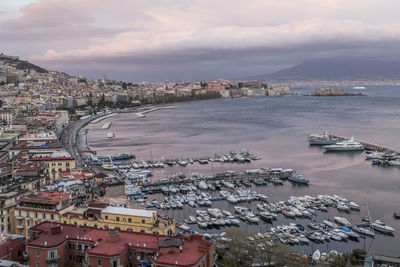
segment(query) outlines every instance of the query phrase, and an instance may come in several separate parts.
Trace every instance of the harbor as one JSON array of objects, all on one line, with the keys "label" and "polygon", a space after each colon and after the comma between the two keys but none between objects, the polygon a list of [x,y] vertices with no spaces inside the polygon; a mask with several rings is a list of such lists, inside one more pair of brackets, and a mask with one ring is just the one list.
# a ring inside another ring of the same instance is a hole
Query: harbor
[{"label": "harbor", "polygon": [[[383,202],[374,192],[381,190],[382,185],[390,185],[383,197],[390,199],[397,199],[397,168],[371,168],[371,161],[365,161],[365,152],[325,153],[322,146],[309,146],[305,136],[325,128],[322,116],[313,114],[313,119],[321,123],[321,127],[313,130],[300,119],[296,119],[296,131],[282,131],[277,125],[274,116],[271,122],[265,120],[255,125],[245,115],[237,118],[234,109],[230,108],[229,101],[219,101],[218,106],[210,102],[205,104],[205,116],[211,117],[218,116],[218,120],[200,120],[194,110],[204,109],[195,103],[188,105],[175,105],[173,120],[169,118],[161,112],[157,112],[145,120],[132,119],[132,126],[124,126],[123,131],[118,130],[132,116],[128,114],[120,114],[112,119],[112,128],[119,136],[108,143],[100,126],[89,126],[88,139],[88,147],[99,155],[113,155],[118,153],[135,154],[135,159],[118,163],[122,168],[118,171],[122,181],[127,179],[122,177],[126,171],[136,169],[143,172],[149,171],[152,176],[146,176],[147,182],[143,182],[139,185],[134,183],[129,200],[150,209],[154,209],[173,218],[189,231],[195,231],[216,239],[231,228],[238,228],[257,241],[255,235],[277,238],[276,234],[271,234],[271,228],[284,227],[291,227],[290,223],[301,224],[307,232],[321,231],[307,227],[312,223],[318,225],[326,219],[334,222],[335,217],[345,218],[352,226],[360,225],[371,231],[371,223],[380,220],[395,229],[394,236],[387,235],[376,232],[374,238],[359,236],[358,241],[347,238],[340,241],[331,240],[318,243],[310,240],[308,245],[292,244],[294,250],[310,255],[318,249],[323,254],[331,251],[346,252],[356,248],[365,248],[370,251],[392,254],[398,241],[396,234],[400,226],[393,216],[393,212],[398,212],[397,206],[391,200]],[[361,210],[340,211],[334,206],[327,206],[327,211],[316,210],[313,221],[305,216],[290,218],[281,212],[276,213],[278,219],[268,222],[261,218],[261,212],[272,212],[259,210],[257,204],[264,206],[290,200],[292,196],[298,198],[309,196],[316,198],[320,195],[341,196],[359,205]],[[230,212],[239,221],[239,226],[199,227],[198,223],[191,223],[190,215],[196,219],[198,210],[207,212],[209,217],[208,209],[217,209]],[[302,185],[283,179],[283,184],[274,184],[268,176],[247,175],[244,171],[264,169],[291,169],[309,181],[308,185]],[[244,147],[259,159],[244,163],[207,160],[209,164],[200,164],[197,160],[215,155],[222,156],[232,151],[240,151]],[[340,128],[340,123],[331,117],[329,126],[344,136],[362,136],[366,141],[377,133],[358,129],[355,122],[355,129]],[[259,220],[257,224],[241,220],[235,210],[235,206],[248,207]],[[220,195],[225,191],[234,196],[233,200],[241,195],[251,198],[258,194],[268,197],[266,202],[257,199],[235,203],[228,201],[228,195]],[[249,105],[255,105],[255,111],[264,100],[259,102],[249,99],[234,100],[239,110],[247,109]],[[107,195],[111,197],[125,196],[125,182],[117,186],[109,187]],[[307,98],[294,99],[289,101],[297,108],[307,102]],[[237,183],[235,177],[215,177],[228,172],[238,173]],[[288,119],[291,115],[280,108],[277,116]],[[276,110],[273,102],[283,104],[280,100],[268,100],[269,109]],[[133,163],[142,164],[145,160],[148,168],[134,168]],[[368,217],[367,205],[371,214],[370,225],[362,220]],[[220,190],[207,189],[209,184],[214,185],[221,186]],[[159,162],[164,158],[163,167],[154,167],[154,163]],[[207,190],[200,189],[200,181],[206,182]],[[389,137],[384,136],[386,142],[399,145]],[[193,194],[187,189],[190,185],[198,188]],[[265,181],[264,185],[252,182],[259,178]],[[229,188],[222,184],[225,180],[235,187]],[[176,193],[163,193],[162,187],[171,190]],[[188,161],[186,166],[178,164],[179,160]],[[226,136],[229,141],[218,138],[216,133],[220,136]],[[189,126],[194,119],[197,127]],[[166,161],[176,162],[169,166]],[[331,233],[333,228],[323,230]],[[205,199],[210,199],[211,207]],[[225,130],[219,132],[223,125]],[[180,209],[179,201],[183,202]],[[179,228],[183,232],[187,231]]]}]

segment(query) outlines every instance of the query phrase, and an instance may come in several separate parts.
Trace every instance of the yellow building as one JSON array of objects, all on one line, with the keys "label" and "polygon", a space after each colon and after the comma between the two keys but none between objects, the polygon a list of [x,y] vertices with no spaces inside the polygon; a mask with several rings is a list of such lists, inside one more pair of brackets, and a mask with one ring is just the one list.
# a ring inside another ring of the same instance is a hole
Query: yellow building
[{"label": "yellow building", "polygon": [[38,161],[42,161],[45,163],[46,169],[46,174],[48,174],[51,183],[52,182],[53,182],[60,179],[60,172],[69,171],[76,168],[76,163],[74,158],[67,152],[55,152],[51,154],[36,154],[32,156],[31,160]]},{"label": "yellow building", "polygon": [[45,192],[43,191],[36,195],[32,195],[21,197],[18,201],[18,205],[14,207],[14,233],[28,236],[28,232],[30,227],[38,224],[44,221],[59,222],[62,215],[75,207],[71,204],[71,195],[63,192]]},{"label": "yellow building", "polygon": [[130,231],[158,234],[171,235],[175,234],[175,223],[171,218],[160,216],[157,211],[138,209],[133,209],[121,207],[115,207],[109,206],[103,209],[90,207],[85,209],[78,209],[67,212],[62,217],[62,223],[79,225],[82,226],[91,226],[100,228],[121,230]]},{"label": "yellow building", "polygon": [[25,196],[29,194],[29,191],[10,191],[8,192],[0,193],[0,211],[1,215],[0,218],[0,229],[2,233],[6,233],[10,234],[13,233],[14,227],[14,207],[16,207],[18,203],[17,200],[19,198]]}]

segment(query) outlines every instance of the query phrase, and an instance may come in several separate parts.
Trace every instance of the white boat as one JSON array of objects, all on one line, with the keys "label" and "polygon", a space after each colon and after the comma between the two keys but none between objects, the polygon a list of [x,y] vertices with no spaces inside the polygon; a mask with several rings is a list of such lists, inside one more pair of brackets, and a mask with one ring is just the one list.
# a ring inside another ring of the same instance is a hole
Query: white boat
[{"label": "white boat", "polygon": [[387,225],[382,221],[380,220],[376,220],[375,222],[371,224],[372,228],[375,230],[385,234],[392,234],[395,230],[395,229]]},{"label": "white boat", "polygon": [[232,195],[231,195],[229,196],[228,196],[226,200],[229,202],[234,203],[240,202],[238,201],[240,200]]},{"label": "white boat", "polygon": [[352,225],[351,224],[346,218],[335,216],[334,219],[334,221],[340,224],[348,227]]},{"label": "white boat", "polygon": [[259,218],[251,212],[250,212],[248,213],[247,213],[245,217],[248,221],[253,223],[257,223],[259,222]]},{"label": "white boat", "polygon": [[336,143],[337,144],[323,146],[323,148],[327,150],[328,151],[360,151],[365,150],[364,146],[360,143],[356,141],[355,142],[353,137],[349,140],[347,140]]},{"label": "white boat", "polygon": [[295,218],[296,214],[294,212],[289,209],[286,209],[282,211],[282,214],[290,218]]},{"label": "white boat", "polygon": [[109,139],[115,138],[115,134],[112,132],[108,132],[106,136],[108,137],[106,138],[111,138]]},{"label": "white boat", "polygon": [[179,162],[178,160],[178,164],[181,166],[187,166],[188,162],[184,160],[180,160]]},{"label": "white boat", "polygon": [[364,86],[354,86],[353,89],[358,90],[364,90],[367,88]]},{"label": "white boat", "polygon": [[232,216],[232,213],[226,210],[222,210],[222,213],[226,216]]},{"label": "white boat", "polygon": [[234,184],[227,181],[224,181],[223,184],[225,187],[232,189],[235,187]]},{"label": "white boat", "polygon": [[103,164],[102,167],[102,169],[107,170],[117,170],[118,168],[118,167],[112,164]]},{"label": "white boat", "polygon": [[373,152],[368,154],[366,154],[366,159],[380,159],[385,156],[385,153],[381,152],[375,152],[377,151]]},{"label": "white boat", "polygon": [[324,224],[332,228],[338,228],[338,225],[335,223],[331,221],[327,220],[323,220],[323,224]]},{"label": "white boat", "polygon": [[353,226],[353,230],[358,233],[369,236],[374,237],[375,235],[376,234],[372,231],[364,227],[356,225],[357,226]]},{"label": "white boat", "polygon": [[210,208],[209,210],[208,208],[208,213],[213,217],[218,218],[222,218],[223,216],[220,210],[216,208]]},{"label": "white boat", "polygon": [[339,140],[335,138],[329,136],[329,135],[327,131],[326,131],[322,134],[312,134],[308,136],[308,140],[310,145],[331,145],[337,143]]},{"label": "white boat", "polygon": [[103,124],[102,129],[107,129],[111,126],[111,122],[107,122]]},{"label": "white boat", "polygon": [[193,207],[196,207],[196,203],[193,201],[189,201],[188,203],[191,207],[195,208]]},{"label": "white boat", "polygon": [[319,260],[321,256],[321,254],[319,250],[317,249],[313,254],[312,259],[315,261],[319,261]]},{"label": "white boat", "polygon": [[199,188],[203,190],[207,190],[208,186],[207,185],[204,181],[200,181],[199,186]]},{"label": "white boat", "polygon": [[232,225],[239,225],[240,223],[240,221],[233,216],[228,216],[228,218],[231,222]]},{"label": "white boat", "polygon": [[350,209],[350,207],[343,203],[338,203],[337,205],[337,209],[343,211],[349,211]]},{"label": "white boat", "polygon": [[349,201],[348,207],[349,205],[350,209],[359,211],[360,210],[360,206],[354,202],[352,200],[350,203]]}]

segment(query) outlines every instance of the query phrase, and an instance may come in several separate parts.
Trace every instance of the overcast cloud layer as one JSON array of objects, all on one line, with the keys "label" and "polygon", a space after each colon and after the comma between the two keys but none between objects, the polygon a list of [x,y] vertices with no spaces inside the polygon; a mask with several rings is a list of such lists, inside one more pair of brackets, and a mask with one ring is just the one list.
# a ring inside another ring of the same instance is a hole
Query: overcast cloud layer
[{"label": "overcast cloud layer", "polygon": [[294,0],[290,1],[252,0],[113,0],[19,0],[0,3],[0,48],[4,53],[18,55],[42,66],[74,74],[82,74],[92,77],[99,77],[103,74],[112,79],[137,80],[195,80],[223,78],[237,78],[268,73],[300,62],[306,59],[323,57],[352,56],[392,59],[400,59],[400,20],[398,16],[400,1],[396,0]]}]

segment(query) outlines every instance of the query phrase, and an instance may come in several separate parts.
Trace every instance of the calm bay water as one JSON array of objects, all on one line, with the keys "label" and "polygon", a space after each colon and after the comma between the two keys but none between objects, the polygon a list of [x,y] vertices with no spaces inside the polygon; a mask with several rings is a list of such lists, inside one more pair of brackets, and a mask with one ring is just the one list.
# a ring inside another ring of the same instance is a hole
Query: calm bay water
[{"label": "calm bay water", "polygon": [[[291,195],[297,196],[324,194],[338,194],[355,201],[362,206],[361,212],[339,215],[348,218],[352,223],[360,222],[362,217],[367,215],[365,205],[367,201],[373,219],[383,219],[387,224],[396,228],[395,237],[389,237],[378,234],[375,239],[360,240],[360,242],[332,242],[319,245],[304,246],[296,248],[309,253],[320,247],[324,252],[333,249],[343,251],[364,247],[371,253],[400,256],[400,222],[392,219],[392,213],[400,211],[400,168],[385,168],[373,166],[369,162],[364,160],[364,153],[324,153],[324,149],[309,146],[306,137],[309,133],[319,133],[325,130],[338,135],[349,136],[379,144],[400,148],[400,87],[369,87],[362,92],[368,96],[336,97],[316,97],[248,98],[219,100],[177,104],[174,109],[149,113],[147,118],[137,119],[134,113],[118,115],[88,126],[87,145],[101,154],[124,153],[133,153],[140,160],[167,158],[184,158],[225,153],[231,150],[238,151],[245,148],[264,159],[248,164],[220,164],[216,163],[202,166],[197,164],[186,167],[168,167],[154,172],[154,179],[168,177],[180,171],[188,175],[195,171],[207,175],[228,170],[240,170],[263,167],[274,167],[291,168],[304,175],[310,180],[310,187],[295,187],[288,183],[283,186],[269,186],[258,187],[257,191],[267,194],[271,201],[287,200]],[[248,233],[266,232],[272,225],[261,222],[258,226],[242,223],[241,228]],[[182,220],[194,213],[194,209],[188,207],[183,210],[164,211],[177,220]],[[232,210],[234,206],[224,201],[214,203],[217,208]],[[336,216],[337,212],[331,208],[329,214],[319,214],[318,221]],[[113,122],[110,130],[102,130],[101,126],[108,121]],[[115,132],[116,138],[112,140],[106,139],[106,133],[110,131]],[[281,218],[274,226],[295,221]],[[302,92],[311,91],[308,89],[296,90]],[[302,223],[307,221],[296,220],[296,223]]]}]

